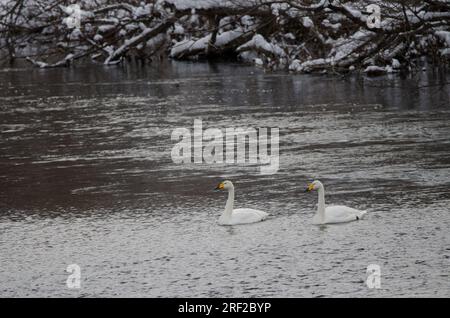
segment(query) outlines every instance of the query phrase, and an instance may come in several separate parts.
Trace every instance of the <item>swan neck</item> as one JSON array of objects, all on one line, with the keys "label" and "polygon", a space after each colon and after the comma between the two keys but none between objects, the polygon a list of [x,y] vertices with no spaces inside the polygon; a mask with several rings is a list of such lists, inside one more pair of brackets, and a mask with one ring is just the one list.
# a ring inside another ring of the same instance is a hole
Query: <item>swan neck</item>
[{"label": "swan neck", "polygon": [[230,188],[228,191],[228,198],[226,203],[225,210],[223,216],[226,217],[231,217],[232,212],[234,207],[234,188]]},{"label": "swan neck", "polygon": [[321,221],[324,221],[325,215],[325,191],[323,186],[321,185],[318,190],[318,208],[317,213]]}]

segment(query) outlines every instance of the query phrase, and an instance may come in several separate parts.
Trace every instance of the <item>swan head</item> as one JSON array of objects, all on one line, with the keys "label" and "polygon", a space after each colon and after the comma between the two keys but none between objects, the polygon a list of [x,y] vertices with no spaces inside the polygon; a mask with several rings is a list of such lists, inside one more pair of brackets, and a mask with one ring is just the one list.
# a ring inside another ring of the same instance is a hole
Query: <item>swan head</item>
[{"label": "swan head", "polygon": [[218,184],[216,188],[214,189],[219,190],[225,190],[223,189],[228,190],[234,188],[234,187],[231,181],[227,180],[225,180]]},{"label": "swan head", "polygon": [[312,182],[313,183],[308,184],[307,189],[306,187],[305,192],[309,192],[314,190],[318,190],[319,188],[323,187],[322,183],[320,181],[316,180]]}]

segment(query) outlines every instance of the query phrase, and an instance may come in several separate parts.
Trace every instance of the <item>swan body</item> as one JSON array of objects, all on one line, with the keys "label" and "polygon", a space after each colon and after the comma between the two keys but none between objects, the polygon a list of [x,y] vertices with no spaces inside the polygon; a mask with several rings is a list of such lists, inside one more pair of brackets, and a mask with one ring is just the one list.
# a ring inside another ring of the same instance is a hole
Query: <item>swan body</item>
[{"label": "swan body", "polygon": [[267,218],[268,214],[265,212],[260,210],[244,208],[239,209],[234,209],[231,215],[231,218],[227,218],[226,216],[222,215],[218,221],[220,225],[230,225],[245,224],[258,222],[262,221]]},{"label": "swan body", "polygon": [[228,190],[228,197],[224,211],[220,217],[218,223],[221,225],[233,225],[254,223],[262,221],[267,218],[268,214],[266,212],[259,210],[246,208],[234,209],[234,187],[231,181],[224,181],[219,184],[216,189],[222,190],[224,189]]},{"label": "swan body", "polygon": [[319,199],[317,211],[313,218],[313,224],[321,224],[342,223],[354,221],[359,220],[363,218],[367,211],[363,210],[359,210],[349,207],[341,205],[329,206],[325,206],[325,192],[323,184],[319,181],[316,180],[307,187],[306,191],[317,190]]}]

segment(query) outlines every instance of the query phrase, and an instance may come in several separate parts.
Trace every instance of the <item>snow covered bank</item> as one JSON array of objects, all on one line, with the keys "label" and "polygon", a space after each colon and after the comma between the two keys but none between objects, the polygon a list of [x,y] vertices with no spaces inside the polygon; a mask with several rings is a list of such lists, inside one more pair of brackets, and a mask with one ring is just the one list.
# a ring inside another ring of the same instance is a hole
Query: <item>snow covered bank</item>
[{"label": "snow covered bank", "polygon": [[414,58],[426,56],[437,62],[448,62],[450,55],[450,2],[445,0],[415,1],[378,1],[375,8],[372,1],[291,0],[285,1],[249,0],[151,0],[144,1],[126,0],[121,1],[97,0],[62,1],[58,0],[0,0],[0,53],[3,62],[23,58],[40,68],[68,66],[76,60],[87,59],[110,65],[120,63],[132,58],[148,62],[158,58],[192,59],[231,56],[270,69],[282,69],[294,72],[333,72],[364,71],[368,74],[376,74],[414,67]]}]

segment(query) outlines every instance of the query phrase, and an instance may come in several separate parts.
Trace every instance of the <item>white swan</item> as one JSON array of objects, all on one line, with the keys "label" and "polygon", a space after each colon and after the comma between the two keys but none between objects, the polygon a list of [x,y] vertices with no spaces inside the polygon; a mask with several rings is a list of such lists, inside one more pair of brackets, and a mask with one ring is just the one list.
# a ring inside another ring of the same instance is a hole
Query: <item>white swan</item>
[{"label": "white swan", "polygon": [[308,185],[308,186],[304,192],[308,192],[314,190],[318,190],[318,208],[316,213],[313,219],[313,224],[340,223],[354,221],[362,219],[364,215],[367,211],[363,211],[352,208],[345,206],[329,206],[325,207],[325,192],[323,184],[317,180]]},{"label": "white swan", "polygon": [[237,209],[233,209],[234,205],[234,187],[231,181],[226,180],[220,183],[216,188],[216,190],[228,190],[228,198],[226,204],[225,209],[223,213],[220,217],[218,223],[221,225],[232,225],[253,223],[262,221],[267,218],[268,214],[265,212],[258,210],[245,208]]}]

